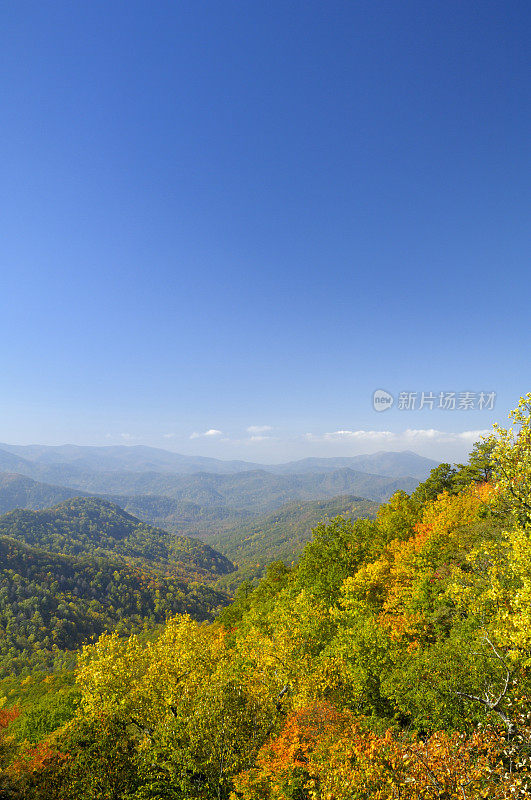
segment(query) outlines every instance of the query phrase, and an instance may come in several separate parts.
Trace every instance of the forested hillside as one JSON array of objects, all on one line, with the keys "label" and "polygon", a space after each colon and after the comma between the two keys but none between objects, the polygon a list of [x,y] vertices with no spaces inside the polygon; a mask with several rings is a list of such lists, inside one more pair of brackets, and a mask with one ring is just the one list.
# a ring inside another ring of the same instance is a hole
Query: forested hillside
[{"label": "forested hillside", "polygon": [[[163,472],[113,471],[104,472],[83,470],[70,464],[58,464],[42,465],[25,462],[27,466],[18,468],[6,467],[6,472],[18,474],[47,485],[42,491],[47,495],[50,486],[70,490],[77,490],[76,494],[88,494],[108,497],[125,496],[157,496],[171,499],[177,503],[192,503],[211,513],[250,514],[267,513],[288,502],[322,499],[347,493],[379,501],[388,499],[397,489],[412,491],[420,480],[409,475],[395,476],[376,475],[346,467],[321,471],[308,471],[301,474],[276,474],[263,469],[227,474],[206,473],[176,474]],[[10,490],[5,491],[0,484],[0,501],[5,508],[10,496]]]},{"label": "forested hillside", "polygon": [[[185,499],[179,500],[167,496],[154,494],[122,495],[103,493],[99,496],[113,503],[143,521],[171,532],[186,536],[201,536],[216,533],[221,529],[238,524],[254,516],[251,512],[236,511],[225,506],[202,506]],[[37,510],[47,509],[73,497],[86,496],[95,496],[78,489],[43,483],[21,475],[10,473],[0,473],[0,514],[16,509]]]},{"label": "forested hillside", "polygon": [[[147,523],[181,536],[196,536],[205,540],[226,533],[228,540],[238,538],[240,527],[255,520],[261,526],[263,516],[268,515],[287,504],[318,502],[344,495],[361,496],[377,502],[388,497],[398,489],[413,490],[418,482],[418,478],[399,478],[354,471],[348,468],[336,469],[334,459],[323,459],[314,464],[300,464],[308,470],[303,474],[269,474],[263,470],[232,475],[201,474],[181,475],[129,472],[74,474],[61,475],[63,479],[72,480],[76,488],[39,482],[25,476],[8,473],[0,474],[0,514],[15,509],[42,510],[77,496],[98,496],[111,502]],[[386,453],[364,458],[366,463],[376,469],[387,467],[392,472],[402,464],[421,472],[428,460],[408,453]],[[325,468],[324,463],[332,462]]]},{"label": "forested hillside", "polygon": [[0,514],[18,508],[34,510],[38,510],[56,505],[70,498],[84,493],[70,488],[40,483],[18,474],[10,473],[0,473]]},{"label": "forested hillside", "polygon": [[[15,509],[42,510],[77,496],[98,496],[109,501],[145,522],[180,536],[195,536],[214,543],[219,535],[226,541],[237,540],[241,529],[244,536],[247,524],[254,526],[269,525],[268,517],[278,510],[281,517],[283,505],[302,506],[314,502],[326,502],[345,495],[370,498],[375,502],[388,498],[398,488],[413,490],[419,481],[413,478],[393,478],[356,472],[349,469],[328,469],[324,471],[297,475],[286,474],[270,475],[264,472],[229,475],[200,474],[187,476],[123,473],[97,474],[92,495],[78,488],[42,483],[20,475],[0,474],[0,513]],[[378,463],[391,468],[394,455],[401,455],[400,464],[406,454],[380,454],[378,460],[370,462],[377,468]],[[411,454],[407,463],[412,467],[418,458]],[[132,494],[115,493],[124,489],[124,482]],[[421,469],[426,459],[421,459],[416,469]]]},{"label": "forested hillside", "polygon": [[442,465],[411,495],[399,491],[379,509],[376,519],[335,519],[317,526],[297,565],[272,564],[257,587],[245,583],[213,624],[202,624],[185,615],[176,616],[151,638],[105,634],[83,649],[77,669],[75,702],[55,716],[41,699],[34,714],[17,718],[16,692],[10,691],[3,712],[3,785],[12,797],[48,800],[141,800],[208,800],[459,800],[527,798],[531,788],[531,393],[513,413],[514,429],[496,428],[492,439],[476,447],[467,466]]},{"label": "forested hillside", "polygon": [[197,536],[203,539],[207,539],[223,530],[230,529],[254,517],[253,513],[249,511],[237,511],[225,506],[203,505],[184,499],[176,499],[162,495],[108,495],[107,499],[116,504],[138,518],[176,534],[187,536]]},{"label": "forested hillside", "polygon": [[227,601],[227,596],[204,584],[188,584],[176,576],[166,576],[100,557],[80,556],[61,556],[23,545],[5,536],[0,537],[0,680],[10,674],[37,668],[47,670],[65,660],[65,651],[70,651],[103,632],[117,629],[122,633],[164,621],[170,614],[187,613],[200,620],[209,619],[212,611]]},{"label": "forested hillside", "polygon": [[114,504],[98,498],[75,497],[50,509],[38,511],[15,510],[0,517],[0,534],[55,553],[77,555],[84,554],[126,559],[130,562],[170,570],[186,579],[209,579],[232,571],[234,567],[228,559],[197,539],[176,536],[143,523]]},{"label": "forested hillside", "polygon": [[153,494],[164,495],[180,501],[189,501],[204,507],[224,507],[241,512],[265,513],[297,499],[304,500],[322,499],[343,494],[353,494],[376,500],[388,499],[393,492],[399,489],[412,491],[419,481],[411,477],[393,478],[360,472],[347,468],[321,473],[311,473],[300,475],[276,475],[263,470],[242,472],[232,475],[221,475],[209,473],[199,473],[191,475],[174,475],[158,473],[111,472],[107,473],[85,473],[72,478],[67,476],[67,485],[79,488],[86,492],[110,494]]},{"label": "forested hillside", "polygon": [[[320,502],[343,495],[363,497],[378,502],[388,499],[397,489],[412,491],[420,480],[425,478],[436,463],[410,452],[384,452],[347,458],[306,459],[274,466],[263,466],[242,462],[224,462],[213,459],[196,459],[158,449],[130,446],[92,448],[68,446],[58,447],[0,445],[0,467],[18,468],[19,474],[11,472],[0,473],[0,514],[14,509],[43,510],[77,496],[100,496],[145,522],[181,536],[196,536],[206,540],[226,533],[227,541],[238,538],[240,527],[253,520],[261,526],[263,517],[288,504]],[[211,472],[196,472],[208,468]]]},{"label": "forested hillside", "polygon": [[378,507],[376,502],[352,496],[340,496],[331,500],[287,504],[271,514],[262,516],[209,537],[209,541],[218,549],[230,558],[239,568],[236,572],[226,575],[222,580],[223,585],[229,587],[237,587],[243,580],[262,575],[266,566],[274,561],[279,560],[289,566],[298,559],[305,545],[312,536],[312,529],[319,523],[340,515],[347,519],[365,518],[375,518]]},{"label": "forested hillside", "polygon": [[90,638],[115,629],[122,633],[163,622],[170,614],[187,612],[200,621],[210,618],[213,610],[227,602],[227,595],[209,586],[222,575],[234,570],[234,566],[226,557],[196,539],[175,536],[141,522],[110,502],[96,498],[75,497],[49,509],[38,511],[15,510],[0,517],[0,628],[3,634],[0,640],[0,679],[10,673],[39,668],[47,669],[72,661],[68,653]]}]

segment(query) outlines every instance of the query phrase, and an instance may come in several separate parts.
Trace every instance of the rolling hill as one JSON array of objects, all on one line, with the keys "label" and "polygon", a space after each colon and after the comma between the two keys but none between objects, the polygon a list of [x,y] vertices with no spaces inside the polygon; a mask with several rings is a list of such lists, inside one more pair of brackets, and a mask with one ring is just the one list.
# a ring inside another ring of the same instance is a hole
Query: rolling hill
[{"label": "rolling hill", "polygon": [[143,523],[110,501],[93,497],[72,497],[53,507],[40,510],[14,510],[0,516],[0,678],[30,665],[46,671],[56,668],[68,651],[76,649],[89,638],[116,629],[123,633],[153,625],[176,613],[188,613],[200,620],[211,619],[215,610],[228,602],[228,595],[213,586],[216,580],[235,569],[231,561],[198,538],[180,537]]},{"label": "rolling hill", "polygon": [[350,519],[366,518],[371,519],[375,518],[378,507],[376,502],[353,496],[341,496],[328,500],[290,503],[270,514],[255,518],[250,522],[237,525],[208,539],[218,549],[231,559],[238,567],[237,571],[220,579],[220,585],[233,589],[244,580],[262,575],[266,566],[275,560],[281,560],[288,565],[297,560],[306,544],[312,537],[312,529],[320,523],[340,515]]},{"label": "rolling hill", "polygon": [[243,472],[226,475],[207,473],[184,475],[161,473],[120,472],[63,474],[61,484],[88,493],[102,495],[161,495],[180,501],[187,501],[205,508],[224,508],[241,513],[266,513],[290,501],[322,499],[343,494],[351,494],[379,501],[385,500],[399,488],[411,493],[419,481],[411,476],[393,478],[356,471],[349,468],[343,468],[334,471],[296,475],[292,474],[281,475],[261,470]]},{"label": "rolling hill", "polygon": [[180,536],[197,536],[206,538],[252,520],[256,516],[273,512],[287,503],[325,500],[344,495],[362,497],[378,502],[386,499],[399,488],[411,492],[419,482],[415,477],[391,478],[343,468],[337,470],[296,475],[282,475],[258,471],[223,475],[208,473],[189,475],[121,472],[91,473],[69,478],[76,486],[53,485],[24,476],[8,473],[0,474],[0,514],[14,509],[43,510],[74,497],[100,497],[118,506],[144,522]]},{"label": "rolling hill", "polygon": [[63,502],[68,499],[79,496],[92,497],[100,497],[113,503],[144,522],[184,536],[214,533],[218,530],[245,520],[251,517],[251,513],[237,512],[222,506],[204,507],[187,500],[178,500],[162,495],[115,495],[111,494],[91,495],[78,489],[43,483],[21,475],[9,473],[0,473],[0,515],[15,509],[40,510],[45,509]]},{"label": "rolling hill", "polygon": [[187,580],[212,580],[233,570],[233,565],[228,559],[197,539],[177,536],[143,523],[114,504],[99,498],[74,497],[52,508],[39,511],[15,510],[0,517],[0,535],[10,537],[25,544],[60,554],[106,557],[133,564],[139,564],[167,572]]},{"label": "rolling hill", "polygon": [[0,476],[0,513],[19,508],[34,510],[43,509],[77,496],[98,496],[109,500],[145,522],[179,535],[207,537],[251,520],[255,516],[270,513],[288,503],[324,500],[343,495],[350,495],[382,502],[400,488],[410,493],[436,463],[410,452],[385,452],[347,458],[310,458],[279,465],[259,465],[238,461],[225,462],[220,460],[186,456],[161,449],[140,446],[86,447],[67,445],[61,447],[0,445],[0,468],[7,471]]},{"label": "rolling hill", "polygon": [[227,595],[207,585],[191,584],[174,575],[168,576],[116,560],[89,555],[60,555],[29,546],[6,536],[0,536],[0,679],[29,667],[50,670],[65,658],[66,652],[78,648],[81,644],[105,631],[116,629],[124,633],[163,621],[169,614],[188,613],[200,620],[210,619],[215,610],[228,602]]},{"label": "rolling hill", "polygon": [[42,483],[19,474],[11,473],[0,473],[0,515],[17,508],[33,510],[37,510],[50,507],[83,493],[76,489]]}]

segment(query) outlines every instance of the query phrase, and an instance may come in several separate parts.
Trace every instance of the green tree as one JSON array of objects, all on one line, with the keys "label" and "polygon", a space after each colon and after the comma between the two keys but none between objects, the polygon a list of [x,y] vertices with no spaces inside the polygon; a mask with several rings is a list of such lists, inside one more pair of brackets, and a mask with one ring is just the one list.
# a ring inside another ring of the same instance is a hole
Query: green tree
[{"label": "green tree", "polygon": [[531,527],[531,393],[526,393],[520,400],[517,406],[509,415],[515,426],[507,429],[495,424],[494,429],[494,434],[491,440],[492,446],[492,456],[494,463],[494,475],[497,487],[501,492],[501,498],[510,510],[518,524],[525,528]]}]

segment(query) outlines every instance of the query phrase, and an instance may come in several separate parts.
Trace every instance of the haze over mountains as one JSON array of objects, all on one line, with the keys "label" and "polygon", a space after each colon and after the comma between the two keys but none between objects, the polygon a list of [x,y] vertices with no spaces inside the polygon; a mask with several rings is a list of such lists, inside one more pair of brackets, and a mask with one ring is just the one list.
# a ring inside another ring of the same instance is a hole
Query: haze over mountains
[{"label": "haze over mountains", "polygon": [[55,447],[35,445],[0,445],[0,513],[17,508],[36,510],[46,508],[76,496],[97,495],[111,501],[141,519],[173,533],[208,538],[252,520],[255,516],[271,513],[289,503],[319,501],[341,496],[351,496],[381,502],[400,488],[410,493],[437,463],[410,452],[383,452],[346,458],[310,458],[278,465],[268,465],[185,456],[167,451],[141,446],[85,447],[69,445]]},{"label": "haze over mountains", "polygon": [[[261,465],[240,461],[225,461],[208,457],[188,456],[161,449],[138,445],[107,446],[101,447],[68,445],[56,446],[34,445],[14,445],[0,444],[0,466],[12,464],[22,466],[25,461],[41,466],[52,465],[69,465],[73,470],[102,471],[115,471],[120,470],[140,472],[166,472],[183,474],[199,472],[232,473],[250,469],[261,468]],[[16,461],[8,458],[5,453],[15,457]]]},{"label": "haze over mountains", "polygon": [[399,478],[406,475],[423,481],[432,469],[437,466],[439,462],[420,456],[412,451],[402,451],[396,452],[380,451],[373,454],[348,457],[307,458],[265,468],[283,474],[292,472],[297,474],[312,472],[330,471],[347,468],[376,475]]},{"label": "haze over mountains", "polygon": [[[119,625],[124,632],[139,625],[142,617],[154,623],[177,611],[187,611],[199,619],[207,619],[245,579],[257,580],[271,561],[282,560],[288,565],[298,558],[316,523],[340,514],[350,518],[375,517],[379,502],[400,488],[410,492],[435,464],[412,453],[382,453],[345,459],[310,459],[273,466],[195,458],[146,447],[3,446],[0,450],[0,577],[8,592],[7,603],[0,604],[0,621],[12,625],[13,637],[6,639],[3,653],[5,670],[15,671],[29,660],[47,666],[54,658],[54,641],[65,649],[76,647],[89,636]],[[33,616],[21,624],[29,597]]]},{"label": "haze over mountains", "polygon": [[107,446],[103,447],[68,445],[57,446],[0,444],[0,468],[4,471],[10,471],[35,477],[35,469],[53,465],[68,466],[73,472],[96,471],[168,472],[174,474],[189,474],[203,472],[218,474],[231,474],[246,471],[264,471],[282,474],[330,471],[342,468],[349,468],[364,472],[392,477],[409,476],[424,479],[438,462],[419,456],[411,451],[393,452],[380,452],[369,455],[332,458],[308,458],[277,465],[268,465],[243,461],[227,461],[213,458],[183,455],[162,449],[136,445]]}]

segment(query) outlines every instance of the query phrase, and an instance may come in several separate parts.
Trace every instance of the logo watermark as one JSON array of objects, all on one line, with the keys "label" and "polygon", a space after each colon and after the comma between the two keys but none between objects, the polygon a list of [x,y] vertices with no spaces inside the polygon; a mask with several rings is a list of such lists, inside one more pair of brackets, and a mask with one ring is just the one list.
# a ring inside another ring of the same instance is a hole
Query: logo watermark
[{"label": "logo watermark", "polygon": [[[495,405],[497,393],[492,391],[441,391],[437,392],[425,391],[399,391],[396,398],[396,408],[401,411],[428,410],[460,411],[485,410],[493,410]],[[384,389],[378,389],[373,392],[372,400],[373,410],[380,412],[390,409],[395,403],[395,397]]]},{"label": "logo watermark", "polygon": [[373,409],[379,412],[387,410],[393,406],[394,402],[394,397],[388,392],[382,389],[374,390],[373,397]]}]

